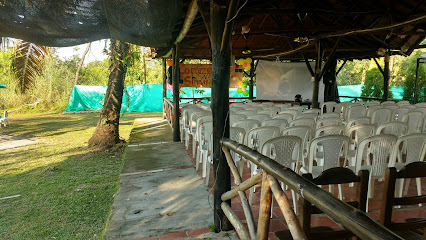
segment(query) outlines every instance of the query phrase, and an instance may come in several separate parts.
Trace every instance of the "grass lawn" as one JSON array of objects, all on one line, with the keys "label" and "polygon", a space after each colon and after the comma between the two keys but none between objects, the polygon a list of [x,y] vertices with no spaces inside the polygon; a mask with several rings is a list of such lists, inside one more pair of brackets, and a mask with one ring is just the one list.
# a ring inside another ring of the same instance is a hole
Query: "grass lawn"
[{"label": "grass lawn", "polygon": [[[40,140],[37,144],[6,150],[0,151],[0,198],[19,194],[22,197],[5,200],[0,200],[0,239],[103,239],[106,226],[114,195],[117,191],[122,162],[123,146],[107,151],[98,151],[87,148],[87,142],[94,131],[100,113],[89,113],[87,114],[19,114],[9,115],[11,126],[0,130],[2,134],[35,138]],[[120,120],[120,135],[127,140],[135,118],[154,116],[161,116],[161,113],[126,113]]]}]

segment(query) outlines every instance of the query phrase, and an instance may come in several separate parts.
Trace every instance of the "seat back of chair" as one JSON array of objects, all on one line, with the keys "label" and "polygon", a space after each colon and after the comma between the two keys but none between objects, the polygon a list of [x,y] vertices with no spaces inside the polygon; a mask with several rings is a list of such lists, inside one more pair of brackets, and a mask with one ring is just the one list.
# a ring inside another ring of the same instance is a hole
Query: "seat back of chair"
[{"label": "seat back of chair", "polygon": [[397,136],[397,137],[402,136],[407,134],[408,130],[408,124],[404,122],[387,122],[389,123],[385,123],[378,126],[376,130],[376,134],[391,134]]},{"label": "seat back of chair", "polygon": [[401,197],[395,197],[395,188],[397,179],[414,178],[422,178],[426,177],[426,162],[414,162],[407,165],[398,172],[394,167],[386,169],[384,190],[383,195],[383,202],[380,214],[380,223],[386,227],[392,230],[405,230],[422,228],[426,227],[426,219],[416,219],[415,221],[403,222],[392,223],[392,212],[393,206],[398,205],[413,205],[422,203],[426,203],[426,195],[417,196]]},{"label": "seat back of chair", "polygon": [[288,125],[288,124],[287,120],[283,119],[269,119],[271,120],[266,120],[261,123],[261,126],[274,126],[280,128],[280,130],[281,130],[285,129]]},{"label": "seat back of chair", "polygon": [[[357,187],[355,201],[347,202],[350,205],[364,212],[365,212],[367,199],[369,176],[369,172],[366,170],[359,171],[357,176],[352,170],[342,167],[335,167],[327,170],[321,173],[317,178],[313,179],[312,174],[308,173],[303,175],[305,178],[318,185],[342,184],[351,183],[357,183]],[[299,203],[300,205],[300,220],[302,223],[302,228],[309,239],[318,239],[311,232],[311,218],[313,214],[320,214],[323,212],[307,201],[303,197],[302,196]],[[353,236],[348,230],[342,230],[337,232],[328,232],[329,234],[325,236],[328,239],[342,238],[342,234],[348,237],[345,233]]]},{"label": "seat back of chair", "polygon": [[[262,154],[269,157],[273,159],[282,165],[291,169],[292,163],[296,163],[300,159],[302,155],[302,151],[303,147],[301,138],[294,136],[281,136],[279,137],[273,138],[265,142],[262,148]],[[294,167],[298,168],[297,164],[294,164]],[[296,170],[293,167],[292,170]]]},{"label": "seat back of chair", "polygon": [[383,109],[378,109],[372,113],[371,119],[371,123],[380,125],[381,124],[386,123],[391,121],[391,116],[392,110],[387,108],[381,108]]}]

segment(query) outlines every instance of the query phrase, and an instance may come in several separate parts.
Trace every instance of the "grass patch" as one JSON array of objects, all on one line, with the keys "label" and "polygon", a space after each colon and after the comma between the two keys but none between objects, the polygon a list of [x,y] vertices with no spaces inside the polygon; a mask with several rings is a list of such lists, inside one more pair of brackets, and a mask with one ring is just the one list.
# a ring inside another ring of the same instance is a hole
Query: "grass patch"
[{"label": "grass patch", "polygon": [[[104,239],[104,231],[112,205],[114,195],[117,190],[122,163],[123,146],[104,151],[93,150],[87,148],[87,142],[94,131],[100,113],[90,113],[88,114],[22,114],[9,116],[11,127],[0,130],[2,133],[14,136],[23,136],[40,139],[37,144],[6,150],[0,152],[0,198],[20,194],[19,198],[0,200],[0,239]],[[127,140],[129,136],[135,118],[161,116],[161,113],[126,113],[120,120],[120,136]]]}]

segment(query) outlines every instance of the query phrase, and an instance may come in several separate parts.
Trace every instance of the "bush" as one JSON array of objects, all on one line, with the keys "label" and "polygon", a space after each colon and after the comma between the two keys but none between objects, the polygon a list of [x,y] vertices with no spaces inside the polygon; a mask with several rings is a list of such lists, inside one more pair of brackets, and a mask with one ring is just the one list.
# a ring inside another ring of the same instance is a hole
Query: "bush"
[{"label": "bush", "polygon": [[[384,93],[384,79],[382,74],[378,68],[377,67],[371,69],[366,72],[365,82],[361,89],[362,91],[360,96],[369,97],[382,98]],[[393,98],[392,92],[388,90],[388,98],[391,99]]]}]

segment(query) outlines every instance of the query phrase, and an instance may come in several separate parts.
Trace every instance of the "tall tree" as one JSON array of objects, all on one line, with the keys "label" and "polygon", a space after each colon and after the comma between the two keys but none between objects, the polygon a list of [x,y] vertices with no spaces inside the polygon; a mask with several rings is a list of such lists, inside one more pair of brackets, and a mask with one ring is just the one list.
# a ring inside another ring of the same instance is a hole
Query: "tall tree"
[{"label": "tall tree", "polygon": [[84,62],[86,56],[91,46],[91,42],[90,41],[87,45],[87,46],[82,56],[77,69],[76,72],[75,78],[74,81],[74,85],[77,85],[78,83],[78,82],[80,71]]},{"label": "tall tree", "polygon": [[131,61],[129,52],[130,48],[129,44],[121,41],[111,39],[110,54],[111,62],[109,79],[104,103],[95,131],[89,140],[87,145],[102,148],[111,147],[118,143],[122,142],[119,136],[119,125],[120,111],[123,97],[124,83],[128,65]]}]

